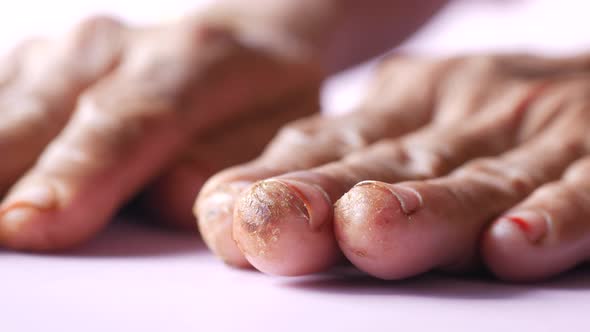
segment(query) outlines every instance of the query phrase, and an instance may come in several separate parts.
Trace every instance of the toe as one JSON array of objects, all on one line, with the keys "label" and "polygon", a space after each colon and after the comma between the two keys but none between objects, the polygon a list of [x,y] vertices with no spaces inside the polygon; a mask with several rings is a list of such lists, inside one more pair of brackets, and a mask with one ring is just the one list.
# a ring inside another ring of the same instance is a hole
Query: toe
[{"label": "toe", "polygon": [[[327,195],[324,191],[317,187],[291,180],[282,181],[273,179],[256,183],[238,200],[234,213],[235,222],[234,229],[234,238],[249,262],[261,271],[274,274],[285,275],[297,275],[315,272],[333,264],[339,256],[339,252],[332,250],[336,245],[332,235],[332,229],[329,224],[316,222],[332,217],[331,204]],[[282,262],[301,262],[305,264],[291,264]],[[317,204],[318,200],[323,200],[325,204]],[[310,206],[311,201],[316,202],[315,207]],[[317,209],[318,205],[324,209]]]},{"label": "toe", "polygon": [[[63,38],[58,40],[31,40],[15,50],[2,65],[6,70],[2,70],[4,78],[0,78],[0,115],[2,119],[0,126],[0,155],[11,157],[3,159],[0,168],[0,194],[4,191],[33,164],[42,150],[60,131],[68,121],[79,93],[105,75],[119,58],[124,28],[120,23],[108,18],[96,17],[84,21]],[[80,59],[88,60],[82,64]]]},{"label": "toe", "polygon": [[496,220],[485,232],[482,245],[482,251],[486,264],[493,273],[504,280],[519,281],[531,281],[550,277],[567,270],[589,259],[590,241],[590,157],[586,157],[569,168],[562,180],[541,187],[525,200]]},{"label": "toe", "polygon": [[478,239],[486,224],[494,217],[513,206],[542,184],[558,178],[569,164],[585,153],[580,136],[572,134],[570,142],[565,134],[562,142],[554,142],[552,134],[547,133],[498,157],[474,160],[445,177],[421,182],[412,182],[393,185],[379,182],[362,183],[351,190],[337,204],[335,214],[335,231],[341,248],[347,257],[359,268],[375,276],[386,279],[396,279],[408,277],[436,268],[452,271],[462,271],[474,267],[478,262]]}]

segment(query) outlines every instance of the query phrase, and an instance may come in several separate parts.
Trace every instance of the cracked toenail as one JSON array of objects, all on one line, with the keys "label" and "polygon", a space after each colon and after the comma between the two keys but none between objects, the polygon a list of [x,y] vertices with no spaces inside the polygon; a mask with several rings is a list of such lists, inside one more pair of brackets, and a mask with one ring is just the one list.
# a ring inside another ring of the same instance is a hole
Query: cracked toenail
[{"label": "cracked toenail", "polygon": [[242,197],[234,213],[249,233],[260,232],[264,229],[267,234],[272,228],[278,228],[280,222],[294,218],[299,218],[307,223],[312,231],[319,230],[326,220],[330,219],[328,214],[332,212],[332,205],[326,193],[318,186],[294,180],[274,179],[269,179],[254,184]]},{"label": "cracked toenail", "polygon": [[547,214],[530,211],[520,211],[511,213],[503,218],[511,222],[519,227],[527,238],[530,241],[534,243],[538,241],[548,233],[549,221]]},{"label": "cracked toenail", "polygon": [[273,179],[272,181],[276,181],[284,185],[294,193],[302,202],[305,208],[305,212],[312,230],[316,230],[324,224],[329,210],[331,211],[333,205],[328,195],[320,186],[295,180]]}]

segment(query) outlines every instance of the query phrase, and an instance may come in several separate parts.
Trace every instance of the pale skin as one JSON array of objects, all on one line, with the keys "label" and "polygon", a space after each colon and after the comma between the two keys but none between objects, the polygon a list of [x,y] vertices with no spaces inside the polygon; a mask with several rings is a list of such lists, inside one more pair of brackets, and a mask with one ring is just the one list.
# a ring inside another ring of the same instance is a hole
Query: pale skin
[{"label": "pale skin", "polygon": [[[403,15],[404,6],[392,1],[309,1],[283,0],[252,8],[239,1],[227,1],[201,15],[150,27],[129,27],[108,18],[89,19],[60,40],[26,42],[3,60],[0,70],[0,153],[6,157],[0,166],[0,193],[6,193],[0,205],[0,245],[11,249],[41,251],[70,248],[94,236],[127,200],[142,191],[140,206],[170,223],[186,227],[194,222],[190,210],[202,185],[193,210],[202,236],[212,251],[228,264],[280,275],[299,275],[323,271],[347,258],[354,266],[380,279],[404,279],[435,269],[463,274],[484,267],[505,280],[528,281],[552,277],[590,259],[590,55],[553,59],[523,55],[493,55],[435,59],[412,56],[388,57],[376,70],[367,97],[354,113],[338,116],[309,115],[318,111],[317,90],[324,76],[388,48],[400,39],[393,32],[420,22],[392,24],[392,15]],[[413,12],[418,22],[441,4],[433,2],[432,7]]]}]

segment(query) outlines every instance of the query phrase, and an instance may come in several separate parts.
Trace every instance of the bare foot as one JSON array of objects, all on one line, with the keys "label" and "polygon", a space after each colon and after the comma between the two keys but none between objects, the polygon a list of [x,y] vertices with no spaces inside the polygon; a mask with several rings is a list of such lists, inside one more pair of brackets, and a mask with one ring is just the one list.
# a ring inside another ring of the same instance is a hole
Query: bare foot
[{"label": "bare foot", "polygon": [[[58,40],[35,40],[22,45],[0,63],[0,155],[4,156],[0,168],[0,194],[5,194],[0,205],[0,244],[9,248],[33,250],[48,250],[66,248],[84,241],[104,226],[119,207],[151,180],[162,173],[149,195],[163,200],[163,215],[179,215],[178,209],[183,203],[188,215],[195,195],[195,181],[186,189],[185,177],[203,176],[255,155],[280,124],[317,110],[317,92],[321,76],[315,60],[306,45],[288,35],[274,36],[261,34],[261,22],[237,21],[218,15],[204,15],[162,25],[138,28],[126,26],[110,18],[98,17],[84,21],[68,35]],[[196,160],[207,169],[205,173],[185,170],[186,163],[194,164]],[[211,154],[220,147],[226,148],[230,159]],[[211,134],[223,127],[231,134],[227,137]],[[169,196],[170,186],[176,187],[180,181],[180,193]],[[182,190],[189,190],[193,196],[182,196]],[[263,116],[268,122],[258,123]],[[295,104],[290,110],[286,104]]]},{"label": "bare foot", "polygon": [[318,116],[287,126],[256,161],[221,172],[206,184],[195,206],[203,235],[214,252],[231,264],[245,266],[249,264],[266,273],[286,275],[305,274],[324,270],[339,261],[343,254],[357,267],[378,278],[398,280],[434,269],[456,272],[468,271],[479,267],[482,261],[500,278],[511,280],[533,280],[552,276],[587,260],[590,252],[590,138],[590,59],[586,56],[564,59],[548,59],[525,56],[475,56],[441,61],[399,57],[386,60],[378,70],[372,91],[358,112],[334,118]]},{"label": "bare foot", "polygon": [[281,126],[289,122],[309,115],[319,110],[319,86],[311,84],[308,91],[303,90],[299,93],[262,108],[254,114],[249,114],[202,133],[194,137],[190,144],[164,172],[143,190],[138,207],[142,214],[151,216],[155,221],[184,229],[197,229],[197,224],[192,211],[195,199],[199,191],[207,179],[221,170],[253,159],[259,155]]}]

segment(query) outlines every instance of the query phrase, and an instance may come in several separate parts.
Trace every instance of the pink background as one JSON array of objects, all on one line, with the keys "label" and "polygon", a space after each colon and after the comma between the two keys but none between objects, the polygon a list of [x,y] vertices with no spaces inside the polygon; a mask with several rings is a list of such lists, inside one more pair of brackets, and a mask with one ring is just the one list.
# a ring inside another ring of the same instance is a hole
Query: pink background
[{"label": "pink background", "polygon": [[[488,280],[457,278],[432,274],[404,282],[382,282],[363,277],[360,273],[344,268],[327,274],[301,278],[279,278],[227,268],[210,255],[196,235],[179,234],[139,225],[119,221],[85,247],[65,255],[32,255],[0,251],[0,331],[196,331],[200,330],[247,331],[312,331],[323,329],[338,331],[410,331],[414,330],[471,331],[586,331],[590,322],[590,270],[585,268],[551,281],[533,285],[504,284]],[[590,41],[590,5],[587,1],[523,0],[476,0],[454,2],[403,47],[407,49],[445,54],[481,50],[534,50],[558,54],[584,49]],[[112,0],[49,1],[19,0],[0,6],[0,48],[5,49],[26,35],[38,32],[57,33],[82,16],[97,11],[117,13],[138,23],[173,17],[199,0],[170,0],[149,2]],[[324,105],[335,112],[348,109],[359,99],[368,65],[331,79],[324,93]]]}]

